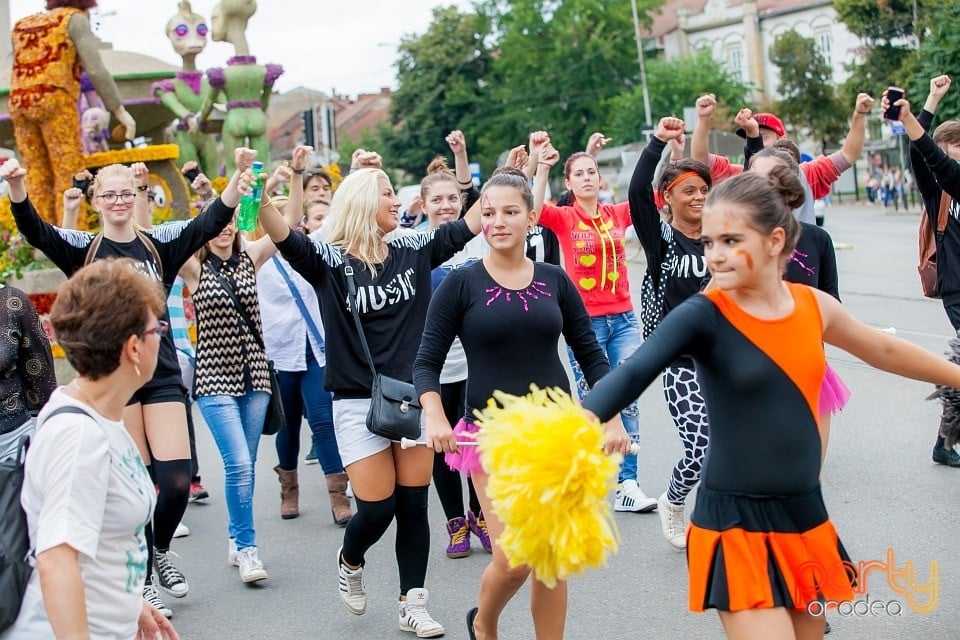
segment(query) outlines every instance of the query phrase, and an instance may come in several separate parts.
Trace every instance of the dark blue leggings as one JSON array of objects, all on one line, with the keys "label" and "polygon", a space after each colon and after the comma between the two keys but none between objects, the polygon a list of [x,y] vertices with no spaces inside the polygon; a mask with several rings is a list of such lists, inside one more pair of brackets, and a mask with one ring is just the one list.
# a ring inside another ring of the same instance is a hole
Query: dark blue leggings
[{"label": "dark blue leggings", "polygon": [[276,437],[276,445],[279,467],[284,470],[297,470],[300,451],[300,426],[304,413],[312,432],[312,438],[317,457],[325,475],[344,472],[336,441],[333,419],[331,394],[323,389],[324,368],[317,363],[307,345],[307,370],[298,372],[277,371],[286,419],[286,428],[279,431]]}]

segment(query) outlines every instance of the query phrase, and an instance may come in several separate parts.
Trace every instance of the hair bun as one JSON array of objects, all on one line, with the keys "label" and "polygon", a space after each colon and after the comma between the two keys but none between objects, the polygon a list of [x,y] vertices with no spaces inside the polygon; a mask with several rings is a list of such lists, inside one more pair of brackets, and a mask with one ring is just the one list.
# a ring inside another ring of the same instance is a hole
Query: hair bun
[{"label": "hair bun", "polygon": [[426,172],[428,175],[440,173],[441,174],[451,174],[453,173],[449,167],[446,159],[444,156],[438,155],[428,164]]},{"label": "hair bun", "polygon": [[796,209],[803,205],[806,199],[806,194],[801,182],[801,178],[787,167],[782,165],[775,165],[769,172],[766,177],[769,184],[778,194],[786,205],[791,209]]}]

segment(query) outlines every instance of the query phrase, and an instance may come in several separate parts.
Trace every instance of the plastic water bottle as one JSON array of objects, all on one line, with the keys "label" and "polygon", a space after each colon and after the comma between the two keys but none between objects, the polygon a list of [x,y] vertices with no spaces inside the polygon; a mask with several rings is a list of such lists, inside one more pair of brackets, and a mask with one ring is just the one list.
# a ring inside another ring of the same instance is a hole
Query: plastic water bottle
[{"label": "plastic water bottle", "polygon": [[252,164],[252,171],[256,178],[256,182],[252,184],[250,193],[242,195],[239,207],[239,212],[237,218],[237,228],[241,231],[252,231],[256,228],[258,216],[264,184],[260,176],[263,170],[263,163],[255,160]]}]

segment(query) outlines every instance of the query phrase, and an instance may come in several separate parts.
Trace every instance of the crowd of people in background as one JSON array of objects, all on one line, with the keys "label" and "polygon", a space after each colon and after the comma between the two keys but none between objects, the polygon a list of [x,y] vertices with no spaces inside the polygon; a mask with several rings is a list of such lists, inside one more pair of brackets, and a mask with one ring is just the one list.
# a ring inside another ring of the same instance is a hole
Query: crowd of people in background
[{"label": "crowd of people in background", "polygon": [[[500,613],[530,576],[528,566],[511,566],[497,543],[505,530],[485,490],[497,470],[486,467],[475,448],[461,445],[484,428],[474,418],[496,391],[524,394],[532,384],[574,392],[589,413],[603,421],[607,452],[624,454],[611,507],[617,512],[656,513],[668,547],[688,553],[690,610],[717,609],[729,638],[817,638],[829,628],[807,608],[812,601],[852,599],[852,583],[812,591],[795,578],[806,560],[832,565],[849,561],[820,496],[820,474],[833,416],[851,393],[826,363],[822,344],[835,344],[876,367],[919,380],[960,388],[960,367],[859,323],[842,307],[834,246],[814,208],[861,156],[874,97],[858,95],[841,149],[806,160],[776,114],[740,109],[734,121],[745,144],[742,164],[710,152],[708,141],[717,99],[707,94],[696,101],[696,123],[664,116],[640,156],[624,201],[612,202],[596,158],[610,139],[594,132],[583,151],[554,149],[549,131],[534,131],[480,187],[469,173],[466,134],[454,130],[436,145],[452,152],[454,169],[440,156],[426,168],[415,204],[403,210],[378,152],[359,149],[337,189],[329,173],[309,168],[310,147],[300,147],[270,176],[253,175],[254,150],[231,149],[236,169],[222,193],[215,193],[208,177],[185,166],[202,207],[196,218],[154,226],[145,166],[108,165],[90,177],[89,189],[65,189],[61,225],[50,224],[25,187],[29,168],[12,159],[1,166],[19,232],[67,275],[51,314],[53,329],[78,377],[57,389],[49,344],[24,293],[0,287],[1,321],[10,339],[0,351],[0,459],[16,456],[22,435],[33,433],[22,496],[35,566],[17,621],[0,638],[175,636],[167,597],[187,597],[189,567],[179,567],[172,549],[189,500],[210,498],[200,481],[193,417],[209,429],[223,463],[226,558],[246,584],[269,579],[263,556],[285,554],[285,546],[257,535],[256,523],[271,511],[286,520],[298,517],[301,457],[316,458],[325,478],[332,522],[344,532],[329,581],[351,615],[368,611],[365,571],[368,552],[395,522],[398,627],[421,638],[440,637],[448,628],[430,614],[427,572],[432,541],[428,513],[429,486],[434,484],[444,512],[444,555],[454,560],[472,553],[471,536],[491,558],[465,616],[471,640],[497,639]],[[911,168],[871,166],[862,177],[870,202],[907,208],[915,187],[933,225],[942,207],[949,212],[945,233],[937,236],[939,290],[950,322],[960,331],[960,126],[951,120],[927,133],[951,79],[938,76],[917,118],[907,98],[894,101],[910,142]],[[635,446],[644,447],[638,397],[658,377],[684,454],[650,497],[640,487]],[[375,373],[413,384],[424,410],[419,446],[406,448],[367,429]],[[271,394],[277,392],[287,419],[275,442],[279,504],[254,509],[255,468]],[[538,640],[564,637],[568,584],[546,585],[533,575],[529,604]],[[240,198],[266,177],[256,230],[241,233],[235,217]],[[631,295],[625,241],[635,233],[646,260],[638,309]],[[77,231],[75,215],[85,196],[100,216],[101,232]],[[943,423],[933,449],[933,462],[960,468]],[[563,190],[553,201],[545,197],[551,171],[561,165]],[[195,308],[196,342],[186,332],[184,304]],[[303,419],[310,429],[310,451],[299,448]],[[686,499],[699,486],[691,514]]]}]

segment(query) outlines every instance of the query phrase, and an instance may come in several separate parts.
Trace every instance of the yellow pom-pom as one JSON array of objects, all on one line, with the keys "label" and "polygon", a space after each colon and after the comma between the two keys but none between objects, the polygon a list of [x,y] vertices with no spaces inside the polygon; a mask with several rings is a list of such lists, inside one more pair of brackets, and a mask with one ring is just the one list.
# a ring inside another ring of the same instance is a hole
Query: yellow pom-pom
[{"label": "yellow pom-pom", "polygon": [[607,496],[614,487],[622,456],[603,454],[604,432],[598,421],[590,421],[578,403],[560,389],[541,390],[532,384],[530,395],[519,397],[496,392],[485,410],[477,414],[479,429],[478,444],[484,469],[490,476],[487,492],[505,529],[498,543],[512,566],[528,565],[541,582],[552,588],[556,582],[605,564],[609,554],[617,551],[619,538]]}]

